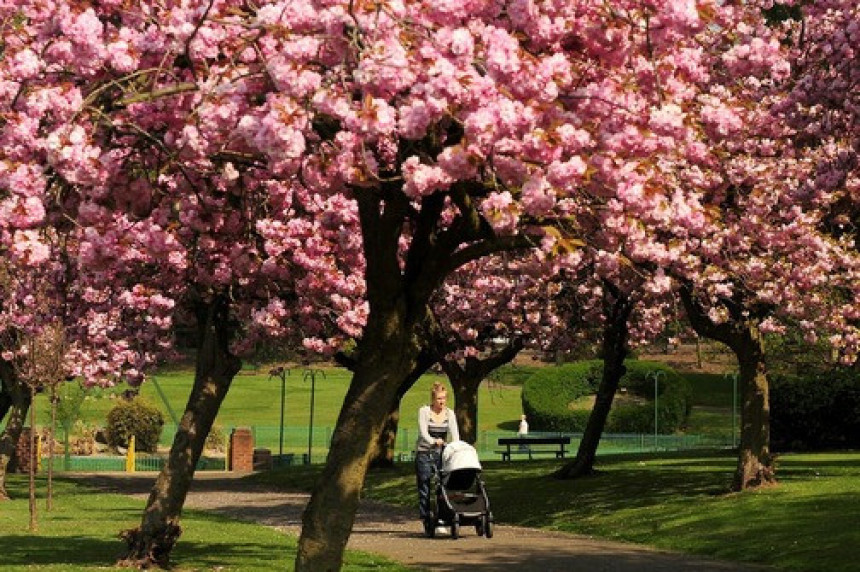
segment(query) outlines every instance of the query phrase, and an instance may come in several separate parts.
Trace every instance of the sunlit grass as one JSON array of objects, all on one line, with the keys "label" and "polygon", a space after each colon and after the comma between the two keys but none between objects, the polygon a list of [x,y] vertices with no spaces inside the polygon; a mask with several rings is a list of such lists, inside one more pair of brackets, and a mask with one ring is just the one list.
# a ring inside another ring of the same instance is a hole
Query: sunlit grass
[{"label": "sunlit grass", "polygon": [[[778,458],[778,486],[739,493],[728,493],[736,458],[727,453],[699,453],[599,457],[597,475],[563,482],[548,475],[559,466],[556,461],[484,462],[484,473],[495,518],[498,522],[573,532],[736,561],[772,565],[781,570],[844,572],[855,570],[860,508],[860,452],[790,455]],[[408,464],[387,470],[370,473],[364,496],[406,506],[415,505],[414,474]],[[288,487],[309,488],[314,470],[302,469],[256,477]]]},{"label": "sunlit grass", "polygon": [[[314,426],[333,428],[351,380],[350,372],[341,368],[315,368],[315,380],[313,385],[308,371],[299,369],[290,372],[286,379],[284,426],[289,427],[308,427],[310,416],[311,387],[314,387]],[[219,412],[216,423],[226,427],[245,425],[276,426],[280,425],[281,405],[281,381],[264,371],[254,372],[243,371],[235,378]],[[479,394],[479,429],[496,430],[501,426],[512,425],[514,431],[521,412],[521,388],[489,382],[482,384]],[[154,382],[146,382],[141,387],[140,394],[163,411],[166,421],[170,422],[169,411],[160,394],[165,396],[170,409],[179,417],[183,412],[193,380],[193,370],[169,370],[156,374]],[[83,421],[92,425],[103,425],[107,412],[113,407],[116,397],[111,397],[128,388],[123,387],[95,392],[99,396],[85,400],[80,416]],[[448,382],[444,376],[429,374],[422,377],[402,399],[401,409],[409,420],[421,405],[429,403],[429,391],[434,381]],[[40,394],[36,400],[37,424],[48,424],[49,414],[46,397]]]}]

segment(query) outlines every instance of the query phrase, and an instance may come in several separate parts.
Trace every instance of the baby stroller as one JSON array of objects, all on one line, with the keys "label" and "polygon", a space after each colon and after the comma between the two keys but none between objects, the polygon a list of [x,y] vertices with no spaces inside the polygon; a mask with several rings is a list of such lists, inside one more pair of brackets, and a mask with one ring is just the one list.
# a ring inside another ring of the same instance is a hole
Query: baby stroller
[{"label": "baby stroller", "polygon": [[[431,496],[430,509],[433,522],[450,528],[452,538],[457,539],[460,535],[461,527],[474,525],[477,534],[491,539],[493,535],[493,519],[484,483],[481,476],[481,467],[475,448],[463,441],[450,442],[443,450],[441,458],[441,467],[434,475],[431,485]],[[435,525],[428,528],[432,537],[435,533]]]}]

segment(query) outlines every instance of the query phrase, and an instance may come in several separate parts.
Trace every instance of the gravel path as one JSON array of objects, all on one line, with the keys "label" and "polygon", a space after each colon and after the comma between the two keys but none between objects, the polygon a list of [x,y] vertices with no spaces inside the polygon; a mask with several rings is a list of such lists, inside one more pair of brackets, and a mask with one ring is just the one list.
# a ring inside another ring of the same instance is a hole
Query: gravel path
[{"label": "gravel path", "polygon": [[[688,570],[699,572],[763,572],[771,569],[710,560],[652,549],[631,544],[594,539],[590,537],[496,524],[492,540],[477,536],[473,527],[464,528],[461,538],[455,541],[445,536],[429,539],[424,537],[415,511],[364,500],[360,509],[348,544],[348,548],[381,554],[416,568],[440,572],[516,570],[520,572],[672,572]],[[308,499],[308,494],[277,492],[241,481],[233,473],[197,473],[186,502],[185,507],[215,512],[229,517],[265,525],[296,535],[300,533],[301,513]],[[102,474],[78,475],[80,479],[107,491],[133,495],[146,499],[156,475]]]}]

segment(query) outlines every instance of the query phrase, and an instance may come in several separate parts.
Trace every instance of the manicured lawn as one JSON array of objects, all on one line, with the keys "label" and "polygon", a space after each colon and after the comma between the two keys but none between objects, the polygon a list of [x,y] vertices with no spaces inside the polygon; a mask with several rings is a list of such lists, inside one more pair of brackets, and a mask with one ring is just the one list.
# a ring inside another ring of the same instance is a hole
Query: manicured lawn
[{"label": "manicured lawn", "polygon": [[[484,462],[484,473],[494,514],[498,522],[566,531],[640,543],[666,549],[752,563],[769,564],[783,570],[843,572],[855,571],[860,509],[860,452],[823,454],[785,455],[778,460],[778,486],[736,494],[726,494],[736,459],[725,453],[696,453],[600,457],[598,475],[579,480],[559,481],[547,476],[558,466],[555,461]],[[404,465],[391,470],[371,472],[364,495],[406,506],[415,505],[414,476],[410,466]],[[256,476],[255,478],[288,486],[308,487],[314,473],[310,469],[302,468]]]},{"label": "manicured lawn", "polygon": [[[267,371],[243,370],[236,378],[221,408],[216,424],[226,427],[245,425],[276,427],[280,425],[281,379],[270,377]],[[507,367],[481,386],[479,397],[479,430],[516,430],[522,406],[520,397],[522,378],[530,374],[535,367]],[[719,375],[703,374],[684,374],[694,385],[694,405],[698,408],[693,420],[699,415],[704,421],[693,427],[707,431],[730,431],[731,382]],[[166,421],[170,422],[169,409],[179,417],[183,412],[194,373],[186,368],[162,371],[141,387],[141,394],[164,412]],[[314,425],[318,427],[333,427],[351,378],[350,372],[341,368],[322,368],[316,370],[314,401]],[[311,383],[307,370],[295,369],[286,378],[285,427],[304,431],[309,422]],[[118,393],[125,391],[124,387],[96,391],[83,403],[81,419],[90,425],[101,426]],[[405,421],[429,400],[429,390],[434,380],[446,381],[444,376],[429,374],[422,377],[403,399],[401,409]],[[36,405],[39,426],[47,423],[49,416],[46,396],[38,395]],[[169,408],[162,399],[162,392],[169,404]]]},{"label": "manicured lawn", "polygon": [[[270,378],[267,371],[252,372],[244,369],[235,379],[219,413],[216,424],[224,428],[245,425],[276,428],[280,425],[281,383],[280,378]],[[480,407],[479,430],[515,429],[521,413],[520,387],[504,386],[496,382],[482,384],[479,397]],[[326,368],[316,370],[314,398],[314,424],[318,435],[325,435],[326,428],[333,429],[351,378],[350,372],[341,368]],[[286,376],[285,424],[287,440],[305,444],[310,417],[311,379],[306,371],[298,369]],[[181,416],[185,406],[193,379],[193,370],[168,370],[155,375],[155,383],[147,382],[141,388],[141,394],[163,412],[166,422],[171,423],[169,412],[158,390],[162,392],[176,415]],[[417,423],[417,409],[429,401],[429,392],[433,382],[438,380],[447,381],[444,376],[424,375],[403,399],[401,406],[405,427],[413,428]],[[115,403],[116,395],[127,388],[122,387],[110,390],[98,390],[83,403],[81,419],[92,426],[103,426],[108,411]],[[36,403],[37,425],[47,424],[50,416],[46,396],[38,395]]]},{"label": "manicured lawn", "polygon": [[[9,490],[14,500],[0,503],[0,568],[5,572],[29,570],[66,572],[70,571],[121,570],[112,566],[123,547],[117,536],[119,531],[139,524],[144,503],[125,496],[102,493],[62,480],[56,482],[54,510],[49,513],[44,511],[44,497],[38,500],[38,531],[30,534],[27,529],[29,521],[26,479],[14,474],[10,479]],[[176,572],[220,569],[247,572],[291,569],[295,557],[297,539],[263,526],[238,522],[197,511],[183,511],[182,523],[183,534],[172,555]],[[368,571],[403,572],[406,568],[376,556],[363,553],[347,552],[345,569],[355,572]],[[38,487],[41,492],[45,490],[44,482],[39,482]]]}]

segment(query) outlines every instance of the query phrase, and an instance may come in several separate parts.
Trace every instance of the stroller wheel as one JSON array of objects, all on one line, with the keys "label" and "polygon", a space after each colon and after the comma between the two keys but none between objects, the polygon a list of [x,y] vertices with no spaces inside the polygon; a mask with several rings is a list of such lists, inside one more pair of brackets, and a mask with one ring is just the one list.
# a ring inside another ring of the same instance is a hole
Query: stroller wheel
[{"label": "stroller wheel", "polygon": [[452,539],[458,539],[460,531],[460,522],[459,515],[455,515],[453,521],[451,525],[451,535]]},{"label": "stroller wheel", "polygon": [[476,533],[479,537],[484,535],[484,521],[485,517],[483,517],[477,521],[475,525]]},{"label": "stroller wheel", "polygon": [[483,517],[484,525],[484,534],[488,539],[493,537],[493,524],[492,515],[487,515]]},{"label": "stroller wheel", "polygon": [[424,531],[425,536],[429,538],[435,538],[435,519],[428,519],[423,521]]}]

